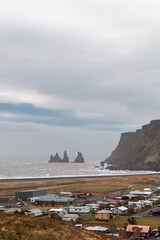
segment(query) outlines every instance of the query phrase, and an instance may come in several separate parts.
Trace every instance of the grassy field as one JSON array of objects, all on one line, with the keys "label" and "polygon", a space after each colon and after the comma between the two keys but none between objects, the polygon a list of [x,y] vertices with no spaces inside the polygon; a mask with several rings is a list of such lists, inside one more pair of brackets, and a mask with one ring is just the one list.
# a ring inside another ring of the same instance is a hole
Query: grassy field
[{"label": "grassy field", "polygon": [[[151,226],[151,229],[154,229],[160,227],[160,218],[154,219],[144,218],[140,218],[142,219],[138,219],[136,220],[138,225],[147,225]],[[127,218],[121,217],[114,219],[114,222],[118,228],[123,228],[124,224],[125,223],[127,222],[128,224]]]},{"label": "grassy field", "polygon": [[[68,223],[61,221],[50,219],[46,217],[44,219],[43,217],[37,218],[32,218],[27,216],[19,215],[12,215],[0,214],[0,238],[4,239],[15,240],[71,240],[69,239],[76,240],[109,240],[112,238],[105,235],[107,234],[100,234],[87,231],[83,229],[79,229],[75,227],[72,223]],[[114,238],[115,240],[118,238]]]},{"label": "grassy field", "polygon": [[127,187],[127,185],[132,185],[134,189],[142,189],[146,187],[160,186],[160,175],[148,175],[146,176],[130,176],[102,178],[98,178],[78,179],[74,179],[52,180],[30,181],[21,181],[15,182],[17,181],[9,182],[0,182],[0,197],[14,197],[16,191],[28,190],[33,189],[40,189],[44,188],[47,189],[48,193],[54,193],[62,191],[72,191],[93,192],[97,192],[97,194],[102,194],[100,193],[105,192],[116,189],[123,188]]},{"label": "grassy field", "polygon": [[82,185],[70,187],[63,189],[65,188],[60,188],[59,187],[58,192],[65,191],[69,191],[73,192],[71,191],[87,192],[101,193],[106,192],[112,190],[119,189],[121,188],[120,184],[119,186],[117,185],[113,186],[115,185],[111,186],[113,185],[108,186],[108,185],[101,186],[97,184],[98,185],[87,185],[89,186],[85,185],[87,186]]}]

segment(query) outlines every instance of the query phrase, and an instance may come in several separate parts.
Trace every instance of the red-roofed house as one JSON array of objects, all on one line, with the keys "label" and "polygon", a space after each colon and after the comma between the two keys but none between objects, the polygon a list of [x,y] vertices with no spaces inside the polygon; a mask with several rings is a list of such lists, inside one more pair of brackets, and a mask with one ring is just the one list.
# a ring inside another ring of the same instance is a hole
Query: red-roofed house
[{"label": "red-roofed house", "polygon": [[127,229],[126,230],[128,237],[134,236],[138,238],[141,237],[147,239],[150,237],[151,230],[150,226],[138,225],[127,225]]},{"label": "red-roofed house", "polygon": [[110,198],[106,199],[106,202],[114,204],[117,204],[117,200],[113,199],[108,199]]}]

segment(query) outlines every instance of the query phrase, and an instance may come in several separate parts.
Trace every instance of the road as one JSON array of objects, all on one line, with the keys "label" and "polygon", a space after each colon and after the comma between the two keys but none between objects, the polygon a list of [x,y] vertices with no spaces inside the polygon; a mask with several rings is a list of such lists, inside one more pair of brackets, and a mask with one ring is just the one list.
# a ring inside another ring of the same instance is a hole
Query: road
[{"label": "road", "polygon": [[[105,199],[104,199],[106,196],[106,194],[102,194],[104,195],[99,195],[90,197],[86,199],[80,198],[75,200],[75,203],[85,203],[87,201],[91,202],[89,203],[94,203],[98,201],[105,201]],[[109,198],[113,196],[110,195],[107,195]]]},{"label": "road", "polygon": [[155,216],[157,217],[152,216],[148,216],[148,213],[151,211],[156,210],[160,210],[160,207],[154,207],[148,210],[137,213],[130,216],[128,217],[141,218],[146,218],[155,219],[159,219],[160,217],[160,216]]}]

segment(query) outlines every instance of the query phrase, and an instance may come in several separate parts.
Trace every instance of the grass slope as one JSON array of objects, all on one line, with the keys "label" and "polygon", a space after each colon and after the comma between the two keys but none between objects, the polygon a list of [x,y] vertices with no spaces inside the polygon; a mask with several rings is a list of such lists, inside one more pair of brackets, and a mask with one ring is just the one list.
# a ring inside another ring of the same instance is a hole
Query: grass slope
[{"label": "grass slope", "polygon": [[50,219],[46,217],[36,218],[32,218],[27,216],[21,215],[0,214],[0,238],[14,240],[72,240],[80,240],[78,239],[85,240],[108,240],[111,238],[105,235],[107,234],[100,234],[86,231],[86,230],[76,228],[72,223],[68,223],[61,221]]}]

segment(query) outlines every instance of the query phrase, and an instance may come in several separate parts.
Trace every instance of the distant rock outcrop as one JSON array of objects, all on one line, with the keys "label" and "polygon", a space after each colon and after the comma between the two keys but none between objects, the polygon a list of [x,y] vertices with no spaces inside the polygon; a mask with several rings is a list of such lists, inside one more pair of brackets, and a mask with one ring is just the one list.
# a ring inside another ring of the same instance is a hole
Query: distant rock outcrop
[{"label": "distant rock outcrop", "polygon": [[[67,154],[66,149],[64,153],[63,159],[60,158],[57,152],[54,157],[52,154],[50,157],[50,160],[47,162],[52,163],[69,163],[69,158]],[[82,153],[78,152],[78,155],[74,162],[75,163],[84,163],[84,159],[82,155]]]},{"label": "distant rock outcrop", "polygon": [[84,159],[82,155],[82,153],[78,152],[78,154],[75,160],[74,159],[74,163],[84,163]]},{"label": "distant rock outcrop", "polygon": [[142,129],[138,129],[136,132],[122,133],[121,136],[119,143],[115,150],[112,153],[110,157],[105,160],[106,163],[111,164],[111,169],[115,169],[142,170],[151,170],[160,171],[160,120],[153,120],[149,124],[142,126]]},{"label": "distant rock outcrop", "polygon": [[62,162],[62,160],[59,156],[57,152],[55,156],[51,155],[50,158],[51,159],[47,162],[58,162],[58,163]]},{"label": "distant rock outcrop", "polygon": [[64,162],[69,162],[69,158],[65,149],[63,160],[62,158],[63,163]]}]

